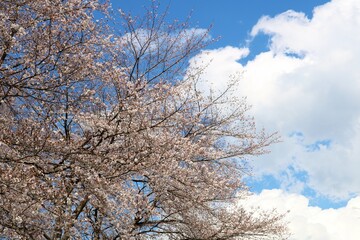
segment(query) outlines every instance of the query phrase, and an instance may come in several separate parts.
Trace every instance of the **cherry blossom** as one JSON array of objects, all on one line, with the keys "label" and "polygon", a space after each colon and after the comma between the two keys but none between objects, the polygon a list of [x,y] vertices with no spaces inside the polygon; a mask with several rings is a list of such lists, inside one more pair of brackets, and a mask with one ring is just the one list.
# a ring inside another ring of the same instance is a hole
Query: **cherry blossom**
[{"label": "cherry blossom", "polygon": [[[0,238],[9,239],[253,239],[283,238],[286,231],[281,214],[231,206],[239,198],[245,199],[250,194],[242,179],[246,171],[243,162],[247,157],[265,153],[266,147],[277,140],[276,135],[256,130],[253,119],[247,113],[249,108],[243,99],[230,99],[226,93],[232,89],[231,85],[222,93],[204,95],[197,89],[198,77],[203,69],[187,69],[188,60],[211,41],[208,30],[190,28],[187,22],[165,22],[164,14],[159,13],[155,7],[141,18],[128,15],[120,10],[119,24],[108,24],[117,18],[112,15],[108,4],[95,0],[5,0],[0,3],[0,78]],[[229,109],[223,109],[224,102],[231,103]]]}]

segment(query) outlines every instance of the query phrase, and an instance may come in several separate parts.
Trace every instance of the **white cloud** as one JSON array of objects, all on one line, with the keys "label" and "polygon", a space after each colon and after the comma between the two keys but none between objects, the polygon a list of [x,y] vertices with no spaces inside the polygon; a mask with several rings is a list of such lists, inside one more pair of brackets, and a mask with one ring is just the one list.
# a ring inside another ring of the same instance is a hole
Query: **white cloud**
[{"label": "white cloud", "polygon": [[290,212],[286,214],[285,220],[288,224],[289,230],[292,234],[289,240],[356,240],[360,239],[360,197],[352,198],[345,207],[337,209],[328,209],[322,210],[321,208],[309,206],[309,200],[303,196],[296,194],[288,194],[283,192],[282,190],[275,189],[273,190],[263,190],[260,194],[251,196],[245,203],[241,202],[243,204],[247,204],[247,206],[259,206],[263,209],[272,210],[270,209],[276,208],[279,213]]},{"label": "white cloud", "polygon": [[[306,171],[308,175],[306,184],[321,194],[340,199],[345,199],[360,193],[360,148],[360,30],[360,0],[335,0],[314,9],[313,18],[310,19],[302,13],[287,11],[273,18],[267,17],[261,18],[251,31],[253,37],[260,33],[270,35],[270,50],[259,54],[245,65],[240,64],[238,60],[247,56],[249,50],[245,48],[228,47],[204,52],[192,60],[192,65],[197,60],[213,59],[203,77],[216,88],[222,88],[230,75],[238,72],[243,73],[243,79],[237,91],[239,95],[247,96],[249,103],[253,105],[253,113],[259,124],[270,131],[279,131],[283,138],[283,142],[273,147],[272,153],[253,162],[257,174],[273,174],[278,177],[290,166],[300,171]],[[325,140],[330,144],[320,144],[315,148],[310,146]],[[295,132],[302,133],[301,137],[291,134]],[[297,191],[301,191],[301,187],[296,187]]]},{"label": "white cloud", "polygon": [[155,51],[155,56],[160,46],[164,48],[166,44],[173,45],[172,49],[176,49],[181,50],[179,49],[187,46],[186,41],[198,41],[198,39],[202,39],[204,41],[209,41],[213,38],[209,34],[208,29],[200,28],[193,28],[179,29],[179,31],[175,31],[170,33],[165,31],[152,31],[148,29],[142,28],[137,28],[135,31],[126,33],[119,38],[112,36],[109,36],[121,46],[131,43],[131,44],[135,51],[146,51],[146,53],[150,53]]}]

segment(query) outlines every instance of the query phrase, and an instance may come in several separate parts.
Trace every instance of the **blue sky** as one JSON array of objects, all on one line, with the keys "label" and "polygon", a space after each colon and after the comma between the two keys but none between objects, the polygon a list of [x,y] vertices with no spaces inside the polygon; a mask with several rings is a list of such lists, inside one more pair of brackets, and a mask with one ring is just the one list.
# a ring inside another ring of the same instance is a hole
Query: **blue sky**
[{"label": "blue sky", "polygon": [[[360,239],[360,79],[360,0],[225,0],[221,1],[209,0],[160,0],[161,9],[170,4],[169,19],[184,19],[192,11],[191,28],[206,28],[212,24],[211,35],[215,37],[221,36],[220,40],[210,45],[207,49],[190,60],[190,65],[196,65],[197,59],[210,63],[202,78],[208,85],[220,90],[227,84],[229,74],[240,73],[242,80],[235,91],[237,95],[245,96],[253,107],[251,112],[255,117],[258,126],[271,132],[278,131],[282,137],[282,142],[273,146],[270,153],[252,160],[254,178],[247,179],[255,194],[250,202],[266,207],[276,207],[281,211],[291,210],[287,217],[293,235],[290,239],[338,240],[342,239],[353,240]],[[120,1],[112,0],[114,8],[118,8],[138,14],[142,11],[141,6],[148,4],[146,0]]]},{"label": "blue sky", "polygon": [[[227,0],[223,1],[213,0],[160,0],[160,8],[164,9],[169,5],[169,17],[173,19],[185,19],[191,12],[191,19],[192,27],[206,28],[212,25],[211,34],[215,37],[222,37],[219,41],[209,46],[209,48],[214,48],[228,45],[235,46],[240,46],[245,45],[252,27],[256,24],[260,17],[264,15],[274,16],[282,12],[292,9],[292,10],[304,12],[307,16],[312,16],[312,11],[314,7],[327,2],[324,0],[304,0],[302,1],[296,0]],[[146,6],[149,0],[135,0],[131,1],[117,0],[112,0],[112,3],[115,8],[121,8],[136,14],[143,12],[141,6]],[[261,44],[257,44],[257,40],[250,45],[255,52],[266,47],[267,38],[262,38]]]}]

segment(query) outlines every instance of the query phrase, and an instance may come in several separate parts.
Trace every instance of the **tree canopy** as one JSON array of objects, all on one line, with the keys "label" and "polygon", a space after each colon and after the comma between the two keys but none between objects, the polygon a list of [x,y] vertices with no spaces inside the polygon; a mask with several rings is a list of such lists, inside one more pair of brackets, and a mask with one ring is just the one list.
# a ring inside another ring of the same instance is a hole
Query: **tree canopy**
[{"label": "tree canopy", "polygon": [[208,30],[193,29],[184,21],[167,22],[165,13],[158,12],[155,4],[142,16],[136,17],[120,11],[116,18],[108,3],[95,0],[2,0],[0,6],[0,238],[5,239],[254,239],[283,238],[286,228],[282,221],[283,215],[234,205],[238,199],[245,199],[249,192],[242,179],[244,172],[243,160],[247,157],[264,153],[266,147],[276,141],[276,136],[255,129],[254,121],[248,114],[249,107],[245,100],[230,97],[231,85],[223,93],[203,94],[198,83],[203,69],[188,69],[188,60],[211,41]]}]

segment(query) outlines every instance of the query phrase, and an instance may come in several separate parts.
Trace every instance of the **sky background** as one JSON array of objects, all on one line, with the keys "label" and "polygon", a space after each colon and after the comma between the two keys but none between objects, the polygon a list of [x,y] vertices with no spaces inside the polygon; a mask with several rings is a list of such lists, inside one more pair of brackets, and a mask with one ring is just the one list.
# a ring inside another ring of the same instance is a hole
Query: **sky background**
[{"label": "sky background", "polygon": [[[219,90],[225,87],[230,75],[241,72],[241,81],[236,90],[237,95],[246,96],[252,107],[251,113],[255,118],[259,127],[263,127],[269,132],[278,131],[283,141],[271,147],[271,153],[251,160],[254,177],[246,179],[255,194],[246,204],[259,205],[265,208],[277,207],[279,212],[291,211],[286,217],[293,235],[290,239],[339,240],[360,240],[360,68],[360,0],[354,0],[222,0],[160,0],[160,8],[164,8],[170,4],[169,18],[182,20],[192,11],[191,27],[202,29],[212,25],[211,37],[222,37],[189,61],[191,66],[195,66],[201,62],[210,63],[202,78],[210,87]],[[112,0],[113,6],[139,15],[148,1],[142,0]]]}]

